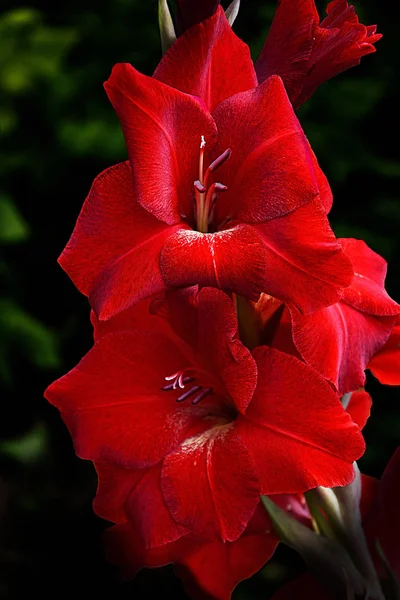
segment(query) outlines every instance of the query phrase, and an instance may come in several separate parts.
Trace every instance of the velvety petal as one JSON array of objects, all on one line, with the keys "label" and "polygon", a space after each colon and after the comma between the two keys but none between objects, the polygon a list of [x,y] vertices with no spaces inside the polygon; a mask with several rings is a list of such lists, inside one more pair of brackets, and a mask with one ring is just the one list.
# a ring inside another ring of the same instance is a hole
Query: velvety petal
[{"label": "velvety petal", "polygon": [[344,251],[351,260],[354,270],[354,278],[351,285],[344,291],[343,298],[345,302],[361,311],[367,312],[372,315],[383,316],[391,316],[398,315],[400,311],[400,306],[393,300],[389,296],[384,287],[387,268],[387,264],[385,260],[371,249],[362,240],[348,239],[339,239]]},{"label": "velvety petal", "polygon": [[247,450],[237,438],[232,425],[228,424],[210,429],[201,434],[185,440],[179,448],[167,456],[164,462],[161,485],[166,504],[175,520],[191,530],[196,535],[205,536],[210,539],[217,537],[223,541],[235,541],[244,531],[259,501],[260,493],[258,482]]},{"label": "velvety petal", "polygon": [[160,275],[159,258],[161,248],[165,241],[177,228],[167,226],[148,213],[137,203],[133,190],[133,180],[129,163],[125,162],[114,166],[101,173],[95,180],[79,216],[73,233],[66,247],[60,257],[59,262],[81,292],[90,296],[98,313],[107,317],[116,312],[145,297],[164,289],[165,285]]},{"label": "velvety petal", "polygon": [[231,594],[238,583],[254,574],[272,557],[277,544],[276,538],[269,534],[247,532],[233,543],[216,541],[208,542],[188,535],[174,543],[147,550],[142,547],[139,539],[130,525],[126,524],[114,527],[106,531],[106,545],[109,560],[123,567],[125,574],[132,576],[142,567],[159,567],[174,561],[176,574],[181,578],[190,597],[196,600],[230,600]]},{"label": "velvety petal", "polygon": [[248,90],[257,86],[257,79],[248,47],[234,34],[222,8],[220,6],[215,15],[194,27],[188,32],[184,33],[172,46],[158,65],[153,77],[185,93],[200,97],[211,112],[221,102],[237,93]]},{"label": "velvety petal", "polygon": [[358,425],[360,429],[363,429],[367,422],[369,418],[372,405],[372,399],[369,393],[366,390],[362,389],[354,392],[351,395],[350,401],[346,409],[349,414],[354,422]]},{"label": "velvety petal", "polygon": [[358,17],[353,6],[349,6],[347,0],[334,0],[327,5],[327,17],[313,30],[313,48],[308,65],[307,75],[304,80],[302,89],[299,95],[293,98],[293,103],[297,107],[306,101],[320,84],[347,69],[360,63],[361,57],[375,51],[374,44],[383,36],[376,33],[376,26],[365,26],[359,23]]},{"label": "velvety petal", "polygon": [[182,212],[189,214],[187,210],[192,210],[193,198],[193,182],[198,179],[199,157],[199,149],[202,135],[206,137],[208,145],[211,149],[216,139],[215,123],[201,101],[166,85],[153,78],[141,74],[129,64],[117,64],[105,85],[106,91],[119,117],[124,134],[130,161],[134,174],[133,188],[138,202],[147,210],[165,223],[172,224],[180,222]]},{"label": "velvety petal", "polygon": [[231,219],[252,223],[256,223],[282,216],[309,202],[318,195],[318,187],[308,143],[290,103],[281,79],[277,77],[272,77],[253,90],[238,94],[220,104],[213,113],[218,129],[218,143],[211,157],[215,158],[228,148],[232,151],[230,159],[220,166],[215,173],[217,180],[228,187],[227,191],[220,195],[216,203],[214,221],[219,224],[226,223]]},{"label": "velvety petal", "polygon": [[[95,498],[93,502],[93,508],[95,513],[100,517],[114,523],[125,523],[127,520],[127,515],[125,511],[125,505],[130,493],[136,486],[147,470],[139,470],[125,469],[114,464],[108,463],[96,463],[95,466],[98,478],[98,484]],[[155,471],[155,468],[148,470]]]},{"label": "velvety petal", "polygon": [[388,385],[400,385],[400,324],[397,324],[394,328],[388,340],[383,348],[373,357],[368,366],[368,367],[376,378],[382,383]]},{"label": "velvety petal", "polygon": [[94,347],[73,370],[46,389],[46,398],[59,408],[74,440],[76,452],[80,457],[102,462],[114,462],[125,468],[145,468],[157,463],[186,436],[207,411],[206,405],[196,407],[183,405],[177,406],[173,392],[165,392],[160,389],[165,383],[164,377],[188,366],[187,361],[174,344],[161,335],[138,330],[137,332],[116,332],[100,337]]},{"label": "velvety petal", "polygon": [[215,13],[219,5],[219,0],[203,0],[200,2],[192,0],[178,0],[178,24],[181,32],[206,19]]},{"label": "velvety petal", "polygon": [[242,295],[256,300],[263,289],[266,267],[264,246],[259,236],[253,227],[245,225],[239,225],[230,229],[212,234],[205,234],[190,230],[180,230],[168,239],[163,249],[160,262],[162,274],[166,285],[170,287],[178,287],[198,285],[215,287]]},{"label": "velvety petal", "polygon": [[341,394],[354,391],[365,384],[365,370],[370,360],[382,347],[388,338],[393,327],[395,317],[377,317],[363,313],[340,301],[333,305],[303,316],[296,309],[291,309],[293,342],[302,357],[307,363],[335,385]]},{"label": "velvety petal", "polygon": [[175,572],[184,581],[184,586],[190,597],[196,600],[230,600],[234,588],[242,581],[250,577],[263,567],[273,555],[278,542],[272,535],[243,535],[234,543],[216,541],[212,543],[200,546],[197,552],[190,553],[175,566]]},{"label": "velvety petal", "polygon": [[347,485],[353,478],[353,462],[364,452],[364,443],[358,427],[346,412],[329,384],[313,370],[297,359],[271,348],[261,347],[252,351],[258,366],[259,379],[256,391],[244,417],[239,417],[235,424],[237,434],[250,453],[257,470],[261,485],[262,494],[300,493],[318,486],[330,487]]},{"label": "velvety petal", "polygon": [[313,46],[313,33],[315,26],[320,20],[313,0],[280,0],[267,38],[256,64],[256,70],[260,83],[272,75],[277,74],[282,78],[292,102],[297,98],[303,87]]},{"label": "velvety petal", "polygon": [[101,517],[119,523],[124,523],[128,519],[135,530],[145,548],[151,548],[173,542],[189,532],[173,520],[166,507],[160,489],[160,466],[158,465],[150,469],[140,470],[125,469],[108,464],[97,464],[96,468],[99,480],[97,494],[93,504],[95,512]]},{"label": "velvety petal", "polygon": [[117,314],[113,318],[106,321],[100,321],[96,316],[95,312],[91,310],[90,319],[93,327],[95,340],[104,335],[111,332],[142,329],[159,333],[162,331],[167,332],[169,328],[163,319],[156,315],[151,311],[151,307],[156,298],[165,296],[162,292],[161,294],[142,301],[130,308]]},{"label": "velvety petal", "polygon": [[300,312],[307,314],[336,302],[342,297],[343,289],[351,283],[353,276],[353,270],[350,261],[344,253],[341,245],[335,237],[330,227],[325,212],[317,199],[280,219],[269,221],[255,227],[262,237],[267,255],[266,283],[264,291],[290,305],[294,305]]},{"label": "velvety petal", "polygon": [[199,352],[206,357],[214,372],[218,374],[225,389],[233,400],[239,411],[244,412],[252,398],[257,382],[257,366],[252,355],[239,339],[238,325],[234,302],[224,293],[219,290],[208,288],[203,288],[198,295],[199,329]]},{"label": "velvety petal", "polygon": [[320,201],[325,210],[328,215],[332,207],[333,201],[333,195],[327,178],[320,167],[317,159],[310,145],[309,144],[309,149],[313,166],[315,173],[319,191]]}]

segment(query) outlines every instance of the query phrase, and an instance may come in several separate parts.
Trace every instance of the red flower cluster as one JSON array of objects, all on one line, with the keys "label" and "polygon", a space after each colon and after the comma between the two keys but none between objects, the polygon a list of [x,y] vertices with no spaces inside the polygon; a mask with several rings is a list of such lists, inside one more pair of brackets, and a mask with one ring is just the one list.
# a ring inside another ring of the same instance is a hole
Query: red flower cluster
[{"label": "red flower cluster", "polygon": [[194,597],[228,599],[236,584],[259,569],[272,556],[278,540],[260,503],[261,495],[273,496],[278,503],[301,506],[297,495],[316,487],[347,486],[353,479],[353,463],[364,451],[361,429],[369,414],[370,396],[357,390],[365,384],[365,368],[370,368],[382,382],[399,383],[394,366],[399,360],[399,307],[384,291],[386,263],[361,241],[335,239],[327,217],[332,201],[331,191],[292,108],[302,103],[320,83],[374,50],[375,28],[362,26],[348,2],[335,0],[328,7],[328,16],[320,23],[312,0],[297,0],[298,11],[282,0],[255,71],[246,45],[236,37],[219,3],[179,0],[178,23],[182,34],[163,57],[152,78],[125,64],[116,65],[105,87],[121,123],[130,160],[108,169],[96,178],[60,262],[80,291],[90,297],[95,344],[77,367],[49,387],[45,397],[58,407],[72,435],[78,455],[94,462],[100,481],[94,505],[96,513],[117,525],[109,531],[111,559],[125,566],[128,572],[173,562]]}]

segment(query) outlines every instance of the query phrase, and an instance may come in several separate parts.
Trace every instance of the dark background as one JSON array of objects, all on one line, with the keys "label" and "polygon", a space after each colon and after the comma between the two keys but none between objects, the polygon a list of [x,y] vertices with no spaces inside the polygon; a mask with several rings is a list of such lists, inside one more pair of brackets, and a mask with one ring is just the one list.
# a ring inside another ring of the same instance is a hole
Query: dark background
[{"label": "dark background", "polygon": [[[151,595],[184,598],[180,582],[174,579],[171,568],[142,573],[134,583],[120,584],[115,569],[107,565],[101,551],[101,533],[107,525],[93,514],[91,504],[96,485],[92,464],[76,459],[70,438],[56,410],[43,400],[43,390],[53,380],[74,366],[91,345],[88,305],[55,262],[69,236],[91,182],[100,171],[126,157],[120,126],[101,86],[115,62],[129,61],[146,74],[151,74],[160,56],[155,0],[69,0],[47,6],[44,1],[26,5],[2,0],[0,18],[0,366],[1,413],[0,472],[0,599],[13,600],[31,596],[44,598],[145,598]],[[398,190],[400,181],[398,108],[400,95],[398,37],[399,8],[377,0],[367,0],[356,5],[363,23],[377,23],[384,36],[376,54],[366,57],[359,66],[323,85],[298,114],[334,190],[333,226],[338,235],[362,238],[390,262],[387,287],[393,297],[400,301],[400,284],[398,279],[400,207]],[[360,464],[363,471],[378,477],[397,444],[400,422],[399,389],[380,386],[370,378],[367,385],[375,400],[372,418],[365,431],[369,449]],[[260,574],[238,586],[234,599],[268,599],[274,589],[301,567],[296,557],[283,549]],[[255,58],[267,33],[275,3],[261,0],[242,0],[242,9],[234,29],[250,45]]]}]

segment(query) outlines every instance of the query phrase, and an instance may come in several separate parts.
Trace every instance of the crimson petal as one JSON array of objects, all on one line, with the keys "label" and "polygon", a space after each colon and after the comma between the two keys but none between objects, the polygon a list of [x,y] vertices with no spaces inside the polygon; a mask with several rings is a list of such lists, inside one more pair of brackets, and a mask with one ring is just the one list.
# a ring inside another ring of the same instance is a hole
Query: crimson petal
[{"label": "crimson petal", "polygon": [[106,318],[146,296],[166,289],[160,274],[159,259],[160,250],[166,238],[178,228],[169,227],[148,213],[137,203],[133,190],[133,181],[129,163],[124,162],[107,169],[96,178],[79,216],[73,233],[59,260],[60,265],[68,274],[81,292],[91,297],[97,312],[101,317]]},{"label": "crimson petal", "polygon": [[[255,391],[257,380],[257,366],[252,355],[239,339],[238,325],[234,302],[224,293],[218,290],[210,288],[205,288],[200,291],[198,298],[199,324],[199,352],[211,363],[213,372],[219,374],[225,388],[233,400],[238,410],[244,413]],[[220,332],[216,336],[215,327]],[[210,326],[211,322],[215,326]]]},{"label": "crimson petal", "polygon": [[372,398],[366,390],[362,389],[354,392],[351,395],[350,401],[346,409],[349,414],[354,422],[359,426],[360,430],[364,428],[369,418],[372,404]]},{"label": "crimson petal", "polygon": [[124,134],[130,162],[134,173],[134,191],[138,202],[148,211],[167,224],[175,224],[181,221],[181,211],[192,210],[193,182],[198,178],[199,148],[202,134],[207,140],[208,147],[212,148],[216,139],[216,129],[214,121],[200,100],[192,96],[187,95],[152,78],[141,74],[129,64],[117,64],[113,69],[110,77],[104,85],[107,93],[119,117]]},{"label": "crimson petal", "polygon": [[354,278],[351,285],[344,291],[343,300],[350,305],[359,310],[373,315],[382,316],[395,316],[399,314],[400,310],[400,306],[393,300],[389,296],[384,287],[387,268],[387,263],[383,258],[369,248],[365,242],[351,238],[338,240],[342,245],[345,252],[351,260],[354,270]]},{"label": "crimson petal", "polygon": [[382,383],[388,385],[400,385],[400,324],[397,324],[394,328],[388,340],[385,345],[372,359],[368,366],[368,367],[376,378]]},{"label": "crimson petal", "polygon": [[226,291],[231,291],[252,299],[257,300],[259,295],[263,290],[266,268],[265,251],[263,243],[254,228],[247,225],[239,225],[231,229],[211,234],[205,234],[190,230],[181,230],[172,235],[166,242],[162,251],[160,260],[161,270],[165,284],[170,287],[179,287],[196,285],[217,287]]},{"label": "crimson petal", "polygon": [[200,97],[211,112],[221,102],[237,93],[253,88],[257,86],[257,78],[255,73],[248,46],[241,41],[233,32],[225,16],[224,10],[220,6],[216,14],[202,23],[197,25],[178,39],[164,56],[154,73],[153,77],[185,93]]},{"label": "crimson petal", "polygon": [[383,346],[393,328],[394,317],[377,317],[363,313],[341,301],[333,305],[319,310],[303,317],[297,310],[291,310],[292,320],[292,331],[293,339],[297,349],[304,360],[326,378],[334,384],[341,394],[351,392],[364,385],[365,381],[365,370],[370,360]]},{"label": "crimson petal", "polygon": [[330,227],[325,212],[317,199],[280,219],[269,221],[254,227],[262,237],[267,255],[266,261],[267,265],[266,280],[264,291],[290,305],[295,306],[304,314],[308,314],[318,309],[335,303],[341,298],[343,291],[352,281],[353,271],[351,263],[343,251],[341,245],[335,237]]},{"label": "crimson petal", "polygon": [[191,530],[194,534],[212,539],[216,537],[224,541],[236,541],[244,531],[259,502],[260,492],[257,479],[247,450],[237,438],[231,424],[215,427],[184,441],[181,446],[167,456],[163,466],[161,486],[166,503],[175,520]]},{"label": "crimson petal", "polygon": [[[58,407],[73,437],[77,454],[83,458],[101,462],[114,462],[125,468],[145,468],[157,463],[185,437],[203,416],[204,410],[200,407],[177,406],[173,398],[162,390],[165,374],[171,374],[187,366],[187,360],[180,352],[175,345],[161,335],[139,330],[135,332],[125,331],[107,334],[99,338],[94,347],[73,370],[52,384],[46,391],[46,398]],[[157,438],[157,444],[152,443]]]},{"label": "crimson petal", "polygon": [[132,576],[142,567],[160,567],[174,561],[176,574],[181,578],[187,591],[194,600],[230,600],[232,592],[238,583],[254,574],[270,559],[274,552],[277,544],[276,538],[262,529],[254,528],[250,522],[248,530],[234,543],[217,541],[209,542],[190,536],[186,536],[173,543],[148,550],[144,549],[137,534],[130,524],[119,525],[106,531],[106,540],[109,559],[116,564],[122,566],[126,575]]},{"label": "crimson petal", "polygon": [[364,452],[364,443],[358,427],[344,409],[330,385],[313,370],[297,359],[272,348],[260,347],[252,351],[258,365],[259,381],[256,391],[244,417],[236,421],[236,432],[250,453],[257,470],[261,485],[262,494],[300,493],[318,486],[330,487],[347,485],[353,478],[353,462]]},{"label": "crimson petal", "polygon": [[238,94],[221,103],[213,113],[218,129],[218,143],[214,151],[216,157],[229,147],[232,152],[230,159],[218,168],[218,180],[228,186],[228,190],[217,199],[214,221],[221,224],[231,218],[249,223],[257,223],[282,216],[309,202],[318,195],[318,187],[307,140],[289,101],[281,79],[277,77],[272,77],[255,89]]}]

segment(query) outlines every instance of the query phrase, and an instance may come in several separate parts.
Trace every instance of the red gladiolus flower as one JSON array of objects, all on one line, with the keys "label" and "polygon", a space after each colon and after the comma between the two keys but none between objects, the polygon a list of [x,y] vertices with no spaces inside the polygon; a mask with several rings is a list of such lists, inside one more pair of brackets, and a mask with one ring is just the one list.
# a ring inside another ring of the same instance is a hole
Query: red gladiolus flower
[{"label": "red gladiolus flower", "polygon": [[[221,102],[228,90],[209,94],[210,107],[219,102],[211,114],[199,99],[139,73],[129,65],[117,65],[106,85],[107,92],[118,114],[124,131],[130,161],[107,170],[95,180],[69,243],[60,258],[60,263],[83,293],[87,294],[99,318],[107,319],[144,298],[167,289],[195,285],[212,286],[254,299],[264,290],[307,313],[337,301],[352,278],[351,266],[329,227],[325,212],[330,206],[330,197],[324,195],[325,210],[320,203],[319,190],[327,182],[320,172],[279,78],[273,77],[257,88],[238,93]],[[249,78],[241,72],[235,91],[249,85]]]},{"label": "red gladiolus flower", "polygon": [[[385,578],[387,574],[377,550],[376,543],[378,542],[394,576],[400,581],[400,547],[398,542],[400,534],[400,520],[398,516],[398,500],[400,492],[400,447],[392,457],[380,481],[376,482],[372,477],[362,477],[362,491],[361,508],[363,519],[363,528],[378,575]],[[328,591],[311,575],[307,574],[286,585],[273,596],[273,600],[290,600],[294,598],[314,600],[333,600]]]},{"label": "red gladiolus flower", "polygon": [[382,36],[376,33],[376,25],[365,26],[360,23],[354,8],[345,0],[334,0],[327,5],[327,17],[321,22],[313,0],[280,0],[269,34],[256,65],[257,72],[260,83],[274,73],[282,77],[293,105],[297,108],[306,101],[320,84],[347,69],[360,63],[361,57],[375,51],[374,45]]},{"label": "red gladiolus flower", "polygon": [[[264,335],[269,336],[268,342],[273,346],[300,357],[328,380],[332,382],[341,394],[353,391],[363,386],[365,382],[365,369],[370,368],[374,373],[374,363],[379,374],[386,363],[391,374],[386,376],[389,382],[396,379],[396,363],[400,361],[396,349],[398,338],[395,330],[387,349],[383,350],[398,318],[400,306],[389,297],[384,288],[387,265],[385,261],[363,242],[355,239],[340,239],[340,243],[353,265],[355,273],[352,284],[344,291],[342,301],[308,315],[302,315],[294,308],[279,310],[281,303],[267,297],[262,297],[258,305],[262,322],[267,323],[269,328]],[[272,314],[278,314],[278,320],[270,322]]]},{"label": "red gladiolus flower", "polygon": [[132,577],[143,567],[160,567],[174,562],[176,575],[181,578],[188,595],[196,600],[229,600],[234,589],[238,583],[256,573],[272,556],[277,545],[277,539],[270,531],[265,511],[259,507],[241,537],[234,542],[208,541],[188,535],[172,543],[145,550],[132,526],[128,523],[118,525],[106,531],[106,544],[109,560],[123,568],[123,572],[126,577]]},{"label": "red gladiolus flower", "polygon": [[[112,322],[100,326],[94,347],[75,369],[51,385],[46,392],[46,397],[59,408],[74,439],[77,454],[84,458],[130,470],[154,469],[146,486],[158,482],[169,519],[176,524],[175,533],[180,538],[184,531],[204,537],[234,542],[243,533],[259,502],[260,494],[297,493],[319,485],[346,485],[353,476],[352,462],[362,454],[364,446],[361,435],[330,386],[312,370],[295,358],[266,347],[259,347],[251,354],[239,341],[233,302],[223,293],[214,289],[204,289],[197,295],[163,304],[162,311],[167,313],[173,328],[156,333],[143,322],[141,330],[129,328],[129,310],[112,331]],[[143,521],[146,546],[152,544],[152,522],[159,527],[160,515],[150,515]]]}]

